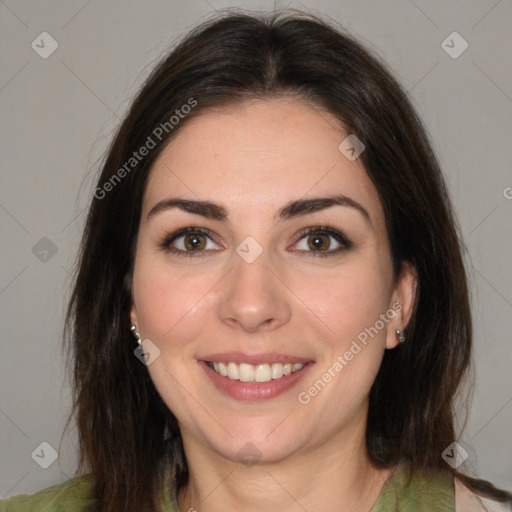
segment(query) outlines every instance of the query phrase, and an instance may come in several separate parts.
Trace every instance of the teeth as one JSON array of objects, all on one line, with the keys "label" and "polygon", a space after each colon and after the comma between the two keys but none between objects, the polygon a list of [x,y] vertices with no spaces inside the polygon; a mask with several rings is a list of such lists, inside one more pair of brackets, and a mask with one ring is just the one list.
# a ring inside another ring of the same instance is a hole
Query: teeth
[{"label": "teeth", "polygon": [[235,380],[239,380],[240,376],[239,375],[239,365],[238,365],[234,363],[228,363],[227,368],[227,375],[230,379]]},{"label": "teeth", "polygon": [[280,378],[284,375],[283,370],[283,365],[279,363],[273,363],[271,367],[272,375],[272,379],[276,379]]},{"label": "teeth", "polygon": [[244,363],[238,364],[233,362],[223,363],[210,363],[215,372],[232,380],[238,380],[242,382],[261,383],[267,382],[278,379],[300,370],[304,367],[303,363],[285,364],[279,363],[252,365]]},{"label": "teeth", "polygon": [[250,382],[254,380],[254,376],[255,372],[254,370],[254,366],[247,364],[243,363],[239,365],[239,378],[241,382]]},{"label": "teeth", "polygon": [[[227,376],[228,374],[227,367],[226,365],[222,363],[218,363],[218,373],[219,373],[223,376]],[[215,371],[217,371],[217,369],[215,367],[215,362],[214,365]]]},{"label": "teeth", "polygon": [[261,364],[257,366],[256,365],[254,380],[257,382],[268,382],[272,380],[272,375],[271,368],[269,364]]}]

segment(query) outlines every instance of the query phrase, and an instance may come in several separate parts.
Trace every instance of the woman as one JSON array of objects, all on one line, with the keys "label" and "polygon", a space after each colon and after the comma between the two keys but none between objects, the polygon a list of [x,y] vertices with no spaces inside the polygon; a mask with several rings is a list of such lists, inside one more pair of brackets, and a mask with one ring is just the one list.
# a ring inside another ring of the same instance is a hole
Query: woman
[{"label": "woman", "polygon": [[503,511],[512,495],[457,471],[464,457],[454,429],[453,403],[470,363],[472,335],[468,292],[458,230],[442,174],[421,124],[400,86],[371,54],[339,29],[309,15],[281,13],[269,16],[228,15],[198,27],[155,69],[136,98],[109,151],[89,210],[65,332],[74,360],[75,408],[81,448],[80,467],[89,473],[31,496],[15,497],[0,503],[0,510],[198,511],[237,510],[405,511]]}]

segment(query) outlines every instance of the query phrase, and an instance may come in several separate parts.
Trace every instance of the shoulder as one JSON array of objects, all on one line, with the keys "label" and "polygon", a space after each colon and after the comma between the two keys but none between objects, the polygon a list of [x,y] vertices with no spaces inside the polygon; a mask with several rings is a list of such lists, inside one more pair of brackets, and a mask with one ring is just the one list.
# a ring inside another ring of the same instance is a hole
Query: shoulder
[{"label": "shoulder", "polygon": [[398,493],[400,499],[398,510],[413,510],[436,510],[436,512],[453,512],[454,496],[453,479],[450,473],[445,471],[423,470],[418,470],[410,481],[408,471],[403,471]]},{"label": "shoulder", "polygon": [[456,512],[510,512],[512,509],[505,504],[482,498],[465,486],[457,477],[454,481]]},{"label": "shoulder", "polygon": [[427,511],[434,510],[438,512],[454,512],[454,496],[453,479],[449,473],[444,471],[436,471],[418,470],[412,473],[408,463],[399,463],[386,483],[377,502],[371,512]]},{"label": "shoulder", "polygon": [[506,504],[483,498],[478,495],[465,486],[458,478],[454,478],[451,472],[444,470],[417,470],[412,477],[408,463],[403,463],[398,465],[383,490],[381,497],[372,512],[407,511],[412,510],[417,511],[436,510],[436,512],[512,512],[512,507]]},{"label": "shoulder", "polygon": [[23,512],[27,511],[48,512],[93,512],[95,500],[91,498],[93,487],[93,480],[91,475],[84,475],[69,480],[60,484],[49,487],[31,495],[24,494],[16,496],[0,501],[0,512]]}]

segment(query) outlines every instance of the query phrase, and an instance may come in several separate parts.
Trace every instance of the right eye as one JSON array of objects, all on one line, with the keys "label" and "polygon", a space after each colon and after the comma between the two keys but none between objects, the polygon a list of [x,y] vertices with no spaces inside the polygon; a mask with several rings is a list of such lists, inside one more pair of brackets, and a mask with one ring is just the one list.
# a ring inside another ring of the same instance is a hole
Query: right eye
[{"label": "right eye", "polygon": [[[165,251],[179,256],[196,257],[205,257],[204,251],[213,250],[220,247],[212,241],[209,230],[204,228],[191,227],[187,227],[167,235],[163,238],[159,244]],[[208,241],[216,246],[213,248],[208,246]]]}]

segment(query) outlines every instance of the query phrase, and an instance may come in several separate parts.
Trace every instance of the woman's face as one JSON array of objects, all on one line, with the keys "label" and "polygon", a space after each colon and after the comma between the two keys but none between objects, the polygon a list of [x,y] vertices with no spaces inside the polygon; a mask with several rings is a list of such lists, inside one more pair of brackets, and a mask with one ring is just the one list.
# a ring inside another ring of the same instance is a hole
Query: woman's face
[{"label": "woman's face", "polygon": [[[395,329],[406,327],[414,285],[411,271],[394,284],[384,215],[376,190],[357,159],[340,144],[347,136],[332,115],[293,99],[251,100],[234,108],[210,111],[190,120],[156,160],[144,194],[134,270],[131,318],[152,355],[147,369],[162,398],[178,419],[186,448],[195,444],[217,456],[238,460],[278,461],[325,444],[364,436],[368,395],[385,349],[397,346]],[[191,202],[182,207],[170,204],[175,199]],[[192,228],[190,233],[177,233],[184,228]],[[323,199],[337,197],[339,204]]]}]

